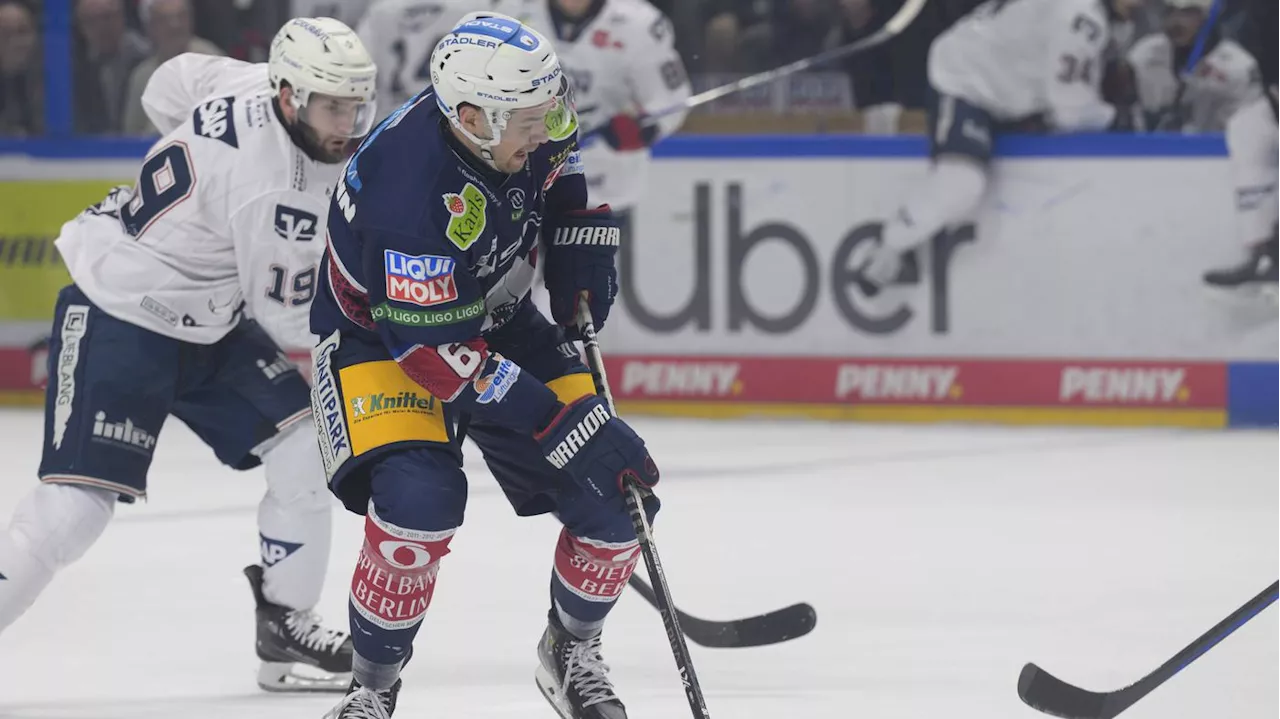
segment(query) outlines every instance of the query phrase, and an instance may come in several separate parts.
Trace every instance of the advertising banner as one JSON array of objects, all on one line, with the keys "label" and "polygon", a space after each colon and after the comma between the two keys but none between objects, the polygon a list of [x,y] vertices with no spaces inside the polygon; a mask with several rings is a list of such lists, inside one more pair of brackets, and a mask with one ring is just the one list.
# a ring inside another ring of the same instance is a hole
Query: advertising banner
[{"label": "advertising banner", "polygon": [[609,357],[606,363],[616,398],[632,409],[657,413],[720,416],[778,415],[846,419],[905,421],[935,419],[1063,424],[1130,424],[1222,427],[1228,373],[1222,363],[1185,363],[1007,360],[978,360],[788,357],[619,357]]},{"label": "advertising banner", "polygon": [[118,183],[106,180],[29,180],[25,181],[0,181],[0,323],[47,323],[52,316],[56,293],[70,281],[54,245],[61,226],[89,206],[101,200],[109,188]]},{"label": "advertising banner", "polygon": [[606,330],[611,347],[627,354],[1071,358],[1218,360],[1275,360],[1279,338],[1274,308],[1238,308],[1214,301],[1199,279],[1206,269],[1239,260],[1241,250],[1232,240],[1232,198],[1226,164],[1217,158],[1011,159],[998,162],[985,203],[975,219],[927,241],[909,285],[870,296],[859,285],[859,270],[879,238],[881,224],[927,169],[922,158],[668,159],[654,165],[645,201],[637,210],[634,239],[620,250],[620,299]]},{"label": "advertising banner", "polygon": [[[873,294],[864,290],[859,273],[888,218],[928,169],[923,139],[838,136],[678,137],[657,146],[644,201],[633,211],[633,237],[619,249],[619,296],[601,338],[622,410],[698,416],[791,416],[882,421],[944,421],[1209,427],[1277,424],[1277,349],[1280,345],[1275,304],[1251,298],[1214,296],[1200,282],[1204,270],[1239,261],[1229,172],[1220,138],[1080,136],[1000,139],[982,208],[968,221],[929,238],[913,258],[904,284]],[[0,161],[0,401],[38,402],[47,360],[42,345],[56,292],[67,279],[51,243],[61,224],[100,198],[130,161],[106,159],[96,180],[89,159]]]}]

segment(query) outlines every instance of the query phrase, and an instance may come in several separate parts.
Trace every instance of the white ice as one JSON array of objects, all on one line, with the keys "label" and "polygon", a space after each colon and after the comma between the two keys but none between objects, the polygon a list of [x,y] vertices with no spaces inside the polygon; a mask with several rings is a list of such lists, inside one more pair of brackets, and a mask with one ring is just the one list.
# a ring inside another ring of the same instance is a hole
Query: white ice
[{"label": "white ice", "polygon": [[[982,428],[769,422],[637,421],[663,471],[658,541],[677,602],[692,615],[726,619],[808,600],[818,611],[817,629],[802,639],[768,648],[692,651],[713,718],[1029,719],[1037,715],[1015,697],[1016,678],[1023,663],[1033,660],[1065,679],[1093,689],[1117,689],[1151,670],[1277,578],[1277,432]],[[251,599],[240,568],[256,560],[255,508],[261,474],[227,471],[176,421],[160,437],[146,504],[121,508],[112,527],[83,560],[60,575],[31,611],[0,637],[0,717],[44,719],[319,718],[336,698],[265,695],[256,689]],[[516,519],[479,461],[472,460],[469,514],[441,571],[437,594],[416,644],[397,718],[553,717],[533,684],[534,646],[544,625],[555,524],[547,518]],[[1272,607],[1126,713],[1125,719],[1271,719],[1278,715],[1277,607]],[[658,614],[636,596],[624,596],[605,631],[605,654],[633,719],[689,718]],[[0,518],[34,480],[42,438],[39,412],[0,411],[4,455]],[[331,573],[320,611],[345,627],[345,592],[361,537],[360,519],[338,511]]]}]

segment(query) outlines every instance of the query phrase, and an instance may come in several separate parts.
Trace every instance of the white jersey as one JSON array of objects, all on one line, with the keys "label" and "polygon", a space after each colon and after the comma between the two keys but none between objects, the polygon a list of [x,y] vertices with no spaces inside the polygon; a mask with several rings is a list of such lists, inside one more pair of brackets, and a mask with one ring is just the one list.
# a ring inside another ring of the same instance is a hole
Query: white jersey
[{"label": "white jersey", "polygon": [[[645,0],[605,0],[597,13],[569,26],[563,23],[557,28],[549,5],[552,0],[497,0],[494,10],[511,15],[551,38],[563,68],[571,80],[581,126],[587,130],[602,126],[618,114],[641,116],[676,106],[690,95],[691,89],[683,64],[674,47],[674,32],[669,19]],[[650,154],[647,150],[619,152],[598,140],[582,149],[592,204],[609,204],[621,210],[637,204],[644,190]],[[678,130],[687,112],[669,114],[658,121],[658,136],[664,137]]]},{"label": "white jersey", "polygon": [[378,117],[384,118],[431,83],[429,62],[432,51],[441,38],[452,29],[466,13],[489,9],[493,0],[375,0],[355,29],[379,69],[377,81]]},{"label": "white jersey", "polygon": [[[1259,67],[1253,57],[1234,41],[1222,40],[1196,64],[1187,82],[1181,99],[1182,115],[1186,120],[1181,129],[1190,132],[1222,132],[1230,116],[1241,107],[1262,94]],[[1144,111],[1151,113],[1169,112],[1177,97],[1182,67],[1174,67],[1174,48],[1168,37],[1161,32],[1140,39],[1129,52],[1128,59],[1135,72],[1139,100]]]},{"label": "white jersey", "polygon": [[309,306],[316,283],[316,269],[324,249],[328,199],[343,165],[317,163],[295,146],[275,113],[266,64],[250,64],[227,58],[185,54],[163,63],[148,82],[142,101],[148,116],[164,135],[148,152],[135,187],[117,187],[101,202],[64,225],[56,244],[74,281],[95,304],[114,317],[176,339],[201,344],[214,344],[235,326],[243,313],[255,318],[282,348],[313,347],[309,326]]},{"label": "white jersey", "polygon": [[1103,71],[1103,53],[1109,39],[1108,20],[1101,0],[989,0],[937,37],[930,50],[927,69],[931,85],[942,94],[958,97],[989,112],[997,121],[1011,121],[1041,114],[1050,127],[1060,131],[1087,131],[1105,128],[1114,120],[1115,108],[1101,99],[1099,90]]}]

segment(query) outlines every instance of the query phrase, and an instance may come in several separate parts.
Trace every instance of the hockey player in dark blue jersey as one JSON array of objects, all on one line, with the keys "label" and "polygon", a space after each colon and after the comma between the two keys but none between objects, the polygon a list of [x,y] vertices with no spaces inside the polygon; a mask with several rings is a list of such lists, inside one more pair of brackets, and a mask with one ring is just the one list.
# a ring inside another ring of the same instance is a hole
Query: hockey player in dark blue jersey
[{"label": "hockey player in dark blue jersey", "polygon": [[[586,294],[598,328],[605,320],[615,293],[618,229],[608,207],[587,210],[587,190],[577,146],[577,124],[566,79],[548,39],[508,16],[473,12],[439,42],[430,59],[433,85],[380,123],[349,162],[331,203],[328,246],[312,311],[312,330],[323,339],[314,351],[313,407],[331,488],[351,511],[365,515],[366,538],[353,579],[349,609],[355,650],[352,690],[328,716],[338,719],[388,718],[395,707],[401,669],[431,599],[438,568],[463,517],[467,489],[456,426],[460,415],[470,416],[469,432],[518,515],[553,513],[565,526],[554,549],[549,622],[538,648],[537,683],[565,719],[618,719],[626,716],[601,659],[600,633],[606,616],[626,586],[640,553],[620,488],[627,478],[651,488],[659,474],[640,437],[597,398],[589,375],[568,335],[579,297]],[[554,324],[533,308],[528,296],[539,260],[543,262]],[[659,503],[651,496],[645,508],[652,517]]]}]

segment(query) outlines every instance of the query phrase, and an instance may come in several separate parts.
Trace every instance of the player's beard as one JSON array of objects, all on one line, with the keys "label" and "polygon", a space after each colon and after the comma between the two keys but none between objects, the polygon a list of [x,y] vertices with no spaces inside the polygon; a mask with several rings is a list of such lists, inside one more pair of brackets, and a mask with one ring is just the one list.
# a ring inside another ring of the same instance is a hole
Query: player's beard
[{"label": "player's beard", "polygon": [[286,121],[277,101],[273,106],[277,119],[285,128],[293,143],[314,161],[326,164],[336,164],[346,161],[354,152],[363,138],[345,138],[335,137],[324,142],[311,126],[297,118],[292,122]]},{"label": "player's beard", "polygon": [[304,142],[303,149],[313,160],[326,164],[334,164],[344,162],[353,154],[359,143],[359,139],[343,138],[334,135],[323,140],[312,127],[303,122],[299,122],[302,137]]}]

